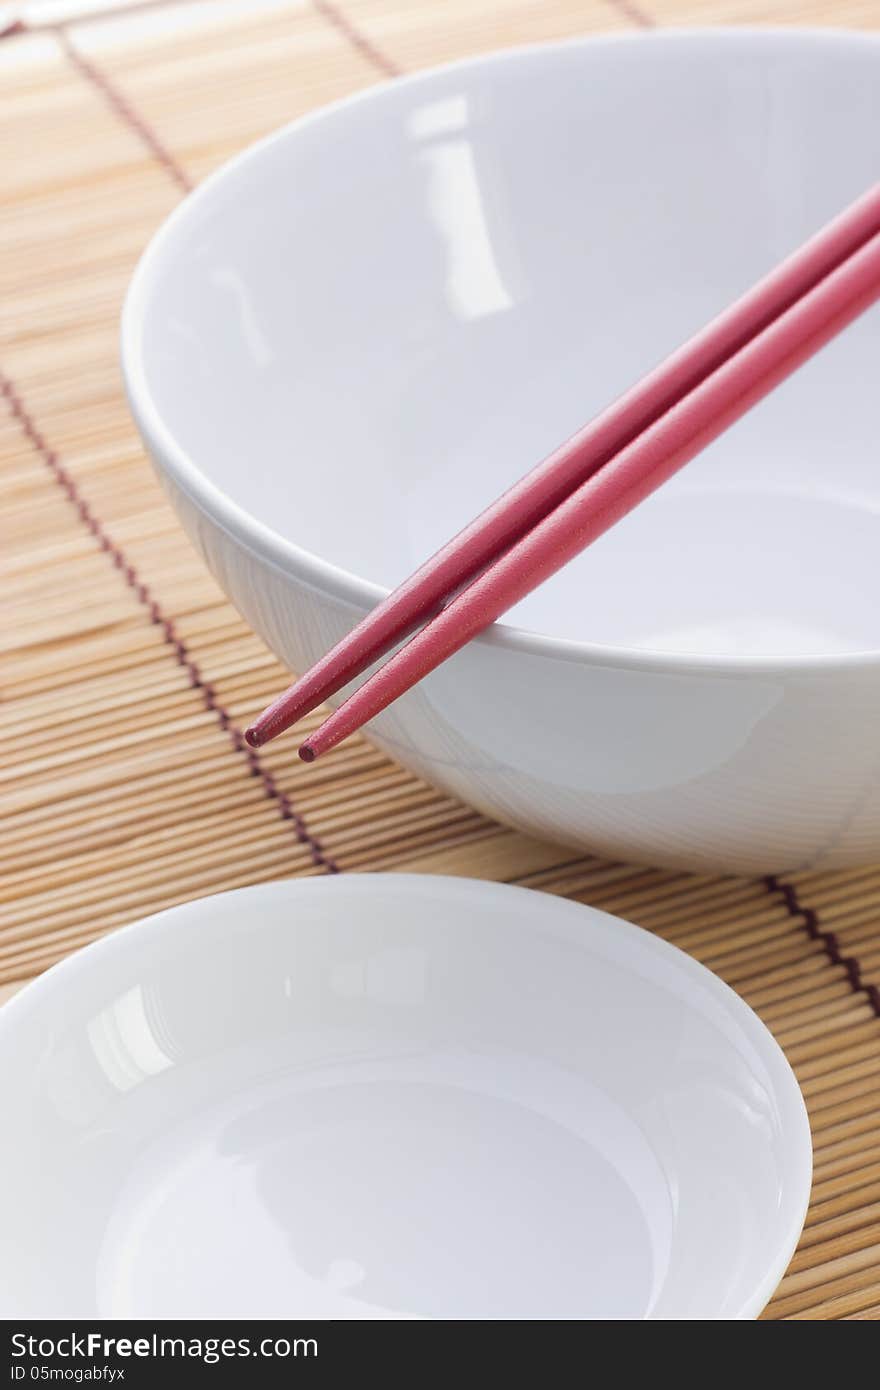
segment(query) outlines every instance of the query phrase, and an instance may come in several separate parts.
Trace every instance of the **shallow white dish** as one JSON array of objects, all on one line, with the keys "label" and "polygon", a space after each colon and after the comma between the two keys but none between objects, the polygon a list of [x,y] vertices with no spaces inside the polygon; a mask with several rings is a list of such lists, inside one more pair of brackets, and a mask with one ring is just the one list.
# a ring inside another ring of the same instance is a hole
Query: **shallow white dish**
[{"label": "shallow white dish", "polygon": [[0,1111],[13,1118],[0,1153],[0,1316],[81,1317],[748,1318],[760,1312],[785,1269],[801,1228],[810,1189],[811,1145],[803,1100],[783,1053],[755,1015],[718,978],[661,940],[607,915],[552,896],[477,881],[391,875],[276,883],[187,904],[114,934],[47,974],[0,1011]]},{"label": "shallow white dish", "polygon": [[[223,168],[174,214],[150,246],[132,285],[123,320],[123,363],[134,415],[185,524],[235,605],[290,667],[301,672],[414,566],[519,475],[875,180],[880,162],[880,37],[854,33],[732,30],[597,38],[486,57],[379,87],[289,127]],[[758,872],[877,859],[880,843],[876,710],[880,704],[880,604],[876,603],[880,533],[880,394],[876,389],[880,310],[873,310],[596,546],[372,724],[369,735],[416,772],[506,822],[610,856],[690,867]]]}]

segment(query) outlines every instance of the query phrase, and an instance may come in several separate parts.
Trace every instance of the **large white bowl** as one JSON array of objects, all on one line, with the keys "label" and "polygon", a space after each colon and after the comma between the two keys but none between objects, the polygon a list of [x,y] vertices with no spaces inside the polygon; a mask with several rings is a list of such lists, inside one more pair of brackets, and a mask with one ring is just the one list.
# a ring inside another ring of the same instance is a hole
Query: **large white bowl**
[{"label": "large white bowl", "polygon": [[[880,37],[828,32],[720,31],[605,38],[504,53],[385,85],[290,126],[237,159],[183,203],[158,234],[137,270],[123,317],[123,362],[133,413],[187,528],[236,606],[292,669],[302,671],[413,566],[502,489],[876,179],[880,163]],[[765,871],[870,860],[880,849],[880,392],[877,388],[880,311],[873,310],[601,542],[372,724],[370,735],[405,765],[499,819],[603,854],[695,868]]]},{"label": "large white bowl", "polygon": [[730,1319],[755,1317],[772,1294],[796,1245],[810,1193],[811,1143],[804,1101],[780,1048],[747,1005],[709,971],[659,938],[590,908],[510,886],[426,876],[344,876],[261,886],[186,904],[102,940],[35,982],[0,1012],[0,1105],[9,1122],[0,1153],[0,1316],[7,1318],[573,1318]]}]

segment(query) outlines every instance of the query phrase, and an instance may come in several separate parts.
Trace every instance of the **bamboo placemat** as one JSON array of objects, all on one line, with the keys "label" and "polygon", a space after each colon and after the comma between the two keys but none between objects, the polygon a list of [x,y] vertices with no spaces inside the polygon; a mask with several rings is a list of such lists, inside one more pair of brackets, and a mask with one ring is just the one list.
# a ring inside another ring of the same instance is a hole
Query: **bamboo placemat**
[{"label": "bamboo placemat", "polygon": [[0,481],[2,620],[0,997],[72,950],[117,925],[188,898],[279,876],[399,868],[500,878],[573,897],[631,918],[688,950],[724,977],[761,1013],[794,1064],[812,1113],[816,1176],[807,1230],[767,1317],[802,1319],[880,1319],[880,930],[880,869],[754,881],[688,876],[585,859],[500,828],[392,765],[361,740],[310,770],[298,762],[290,739],[256,756],[244,746],[240,729],[284,681],[284,672],[225,600],[192,552],[146,463],[120,391],[116,321],[127,278],[149,235],[186,189],[243,145],[302,111],[399,72],[510,43],[661,23],[727,22],[880,23],[877,0],[487,0],[319,0],[171,5],[142,0],[121,16],[42,26],[37,6],[0,41],[0,165],[5,196],[0,223],[0,393]]}]

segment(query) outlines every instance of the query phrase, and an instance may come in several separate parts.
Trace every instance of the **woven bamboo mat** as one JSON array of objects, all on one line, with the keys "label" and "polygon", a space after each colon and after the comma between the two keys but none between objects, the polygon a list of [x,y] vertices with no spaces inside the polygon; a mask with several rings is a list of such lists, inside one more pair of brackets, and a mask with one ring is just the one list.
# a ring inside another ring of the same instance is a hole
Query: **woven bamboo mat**
[{"label": "woven bamboo mat", "polygon": [[187,188],[248,142],[309,108],[399,72],[506,44],[615,28],[715,21],[880,24],[879,0],[426,0],[323,0],[165,5],[147,0],[120,16],[42,27],[38,5],[0,41],[0,166],[5,195],[0,220],[0,488],[2,605],[0,997],[72,950],[118,925],[185,899],[277,876],[401,868],[503,879],[573,897],[631,918],[684,948],[722,975],[757,1009],[787,1051],[807,1097],[815,1137],[815,1183],[807,1228],[789,1271],[765,1317],[880,1319],[880,929],[880,869],[755,881],[694,877],[582,859],[501,828],[424,785],[359,741],[309,770],[299,763],[290,739],[256,756],[245,748],[239,730],[285,680],[278,664],[225,601],[182,535],[146,463],[122,398],[117,363],[117,313],[132,266],[153,229]]}]

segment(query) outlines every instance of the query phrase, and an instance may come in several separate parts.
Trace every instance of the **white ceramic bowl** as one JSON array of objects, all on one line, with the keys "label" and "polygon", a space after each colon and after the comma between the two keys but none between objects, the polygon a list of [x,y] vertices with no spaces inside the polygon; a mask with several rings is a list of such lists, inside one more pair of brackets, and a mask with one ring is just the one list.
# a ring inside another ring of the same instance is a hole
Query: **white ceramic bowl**
[{"label": "white ceramic bowl", "polygon": [[[184,203],[158,234],[137,271],[123,317],[123,362],[133,413],[187,528],[236,606],[292,669],[302,671],[396,582],[496,494],[876,179],[880,161],[880,37],[829,32],[715,31],[604,38],[510,52],[384,85],[293,125],[235,160]],[[597,545],[381,717],[369,734],[399,761],[490,814],[538,834],[609,855],[687,867],[759,872],[869,860],[880,852],[880,471],[879,312],[876,308]]]},{"label": "white ceramic bowl", "polygon": [[0,1153],[0,1316],[11,1317],[744,1318],[757,1316],[784,1271],[800,1231],[810,1190],[811,1145],[803,1099],[781,1050],[751,1010],[709,971],[666,943],[626,923],[560,898],[494,884],[419,876],[347,876],[260,886],[175,908],[88,948],[27,989],[0,1012],[0,1109],[12,1119]]}]

